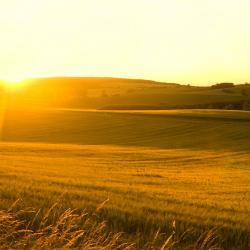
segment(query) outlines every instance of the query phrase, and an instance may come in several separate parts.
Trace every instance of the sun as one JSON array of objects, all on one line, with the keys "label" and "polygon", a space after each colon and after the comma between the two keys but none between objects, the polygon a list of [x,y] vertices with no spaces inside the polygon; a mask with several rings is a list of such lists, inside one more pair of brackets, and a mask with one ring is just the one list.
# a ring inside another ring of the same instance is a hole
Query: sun
[{"label": "sun", "polygon": [[21,91],[26,84],[26,82],[27,78],[17,77],[7,77],[2,80],[3,86],[5,90],[5,91],[10,92],[14,92],[19,91],[17,92]]},{"label": "sun", "polygon": [[23,79],[18,77],[7,77],[9,78],[5,78],[4,80],[6,83],[7,84],[14,85],[20,83],[22,80],[23,82]]},{"label": "sun", "polygon": [[21,77],[8,77],[3,80],[6,86],[10,88],[14,88],[21,85],[26,79]]}]

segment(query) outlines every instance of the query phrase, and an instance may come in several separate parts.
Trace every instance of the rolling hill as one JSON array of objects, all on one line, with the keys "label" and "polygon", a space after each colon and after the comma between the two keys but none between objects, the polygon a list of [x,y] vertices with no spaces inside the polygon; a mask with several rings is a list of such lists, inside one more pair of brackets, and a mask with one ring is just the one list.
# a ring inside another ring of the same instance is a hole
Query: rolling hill
[{"label": "rolling hill", "polygon": [[126,146],[135,146],[165,148],[213,149],[244,150],[250,150],[250,114],[246,111],[192,111],[144,111],[139,112],[131,111],[120,111],[120,112],[71,109],[30,109],[28,110],[20,109],[18,110],[6,110],[2,130],[2,140],[7,141],[57,143],[62,143],[92,145],[106,145],[108,144]]},{"label": "rolling hill", "polygon": [[[223,249],[248,249],[250,227],[248,222],[250,198],[249,174],[250,158],[250,111],[228,110],[196,109],[200,107],[214,108],[220,103],[222,109],[234,109],[236,104],[245,105],[248,101],[249,86],[245,85],[223,88],[185,86],[140,80],[101,78],[53,78],[51,79],[34,79],[15,87],[3,88],[0,109],[0,209],[8,210],[12,203],[19,199],[23,201],[24,206],[39,209],[38,217],[47,216],[47,211],[56,204],[60,207],[54,212],[59,215],[62,209],[73,209],[93,212],[104,200],[109,200],[95,218],[107,221],[108,232],[123,232],[128,242],[135,241],[135,249],[146,249],[158,230],[160,239],[157,244],[164,243],[165,236],[173,233],[173,220],[176,224],[175,235],[179,239],[187,232],[193,232],[180,243],[179,249],[211,249],[210,240]],[[215,229],[218,237],[198,242],[211,229]],[[32,230],[37,230],[32,215],[25,215],[25,220],[33,225]],[[167,110],[181,106],[187,109]]]},{"label": "rolling hill", "polygon": [[224,249],[247,249],[250,229],[248,221],[250,196],[249,188],[250,117],[249,112],[243,111],[182,110],[168,111],[108,111],[69,109],[32,109],[28,110],[20,109],[6,111],[2,132],[2,140],[0,144],[1,179],[0,192],[0,208],[7,209],[16,199],[22,199],[25,206],[40,208],[43,215],[55,203],[60,203],[64,209],[73,208],[92,211],[105,200],[109,200],[97,217],[108,222],[108,230],[125,232],[126,236],[136,242],[136,249],[142,249],[149,239],[153,239],[157,230],[168,235],[172,232],[172,221],[177,221],[176,236],[179,237],[191,229],[193,233],[179,249],[186,249],[187,244],[195,244],[196,240],[207,231],[215,228],[218,235],[217,243]]},{"label": "rolling hill", "polygon": [[231,109],[248,109],[250,98],[250,85],[236,85],[233,87],[224,86],[210,87],[198,87],[187,85],[181,85],[173,83],[165,83],[146,80],[127,79],[117,78],[65,78],[53,78],[33,79],[25,81],[15,88],[6,91],[2,90],[2,95],[7,95],[9,105],[24,106],[39,106],[73,108],[110,109],[165,109],[188,108],[208,108]]}]

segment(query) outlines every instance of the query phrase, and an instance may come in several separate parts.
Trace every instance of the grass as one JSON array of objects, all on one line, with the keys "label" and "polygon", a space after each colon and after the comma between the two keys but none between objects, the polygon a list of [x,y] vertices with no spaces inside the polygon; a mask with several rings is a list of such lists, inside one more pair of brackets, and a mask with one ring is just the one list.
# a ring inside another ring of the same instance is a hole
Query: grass
[{"label": "grass", "polygon": [[0,189],[1,207],[8,208],[12,202],[19,198],[23,199],[25,205],[46,208],[50,207],[63,194],[63,203],[65,207],[78,208],[89,208],[90,210],[108,198],[109,200],[101,214],[103,219],[107,220],[111,230],[124,231],[131,235],[137,233],[138,240],[151,236],[160,228],[166,233],[170,233],[172,220],[176,220],[179,232],[183,233],[189,228],[196,228],[197,236],[208,229],[216,227],[223,228],[222,234],[227,246],[234,243],[245,246],[249,231],[249,154],[245,152],[224,152],[157,149],[113,147],[115,146],[89,146],[5,143],[1,147],[1,185]]},{"label": "grass", "polygon": [[[136,249],[136,244],[126,239],[122,233],[117,233],[107,232],[105,221],[99,222],[98,216],[103,204],[97,208],[94,212],[90,214],[83,211],[68,209],[65,211],[61,212],[60,204],[56,203],[43,214],[39,210],[35,210],[30,208],[22,209],[18,208],[18,199],[8,210],[0,212],[0,231],[1,249],[60,249],[109,250],[132,250]],[[159,249],[164,250],[172,249],[177,246],[179,250],[180,244],[185,238],[187,234],[183,234],[180,238],[176,237],[175,221],[173,224],[173,233],[169,236],[164,236],[157,231],[153,239],[148,240],[142,249],[149,250]],[[194,244],[185,245],[185,249],[202,250],[210,249],[211,250],[217,250],[221,249],[218,245],[215,231],[211,230],[200,236]]]},{"label": "grass", "polygon": [[199,237],[213,228],[217,228],[220,246],[225,249],[247,249],[250,239],[249,215],[250,199],[250,155],[249,132],[250,126],[247,112],[228,112],[220,113],[215,111],[159,112],[119,112],[56,110],[24,111],[8,111],[5,118],[2,137],[4,141],[0,145],[0,160],[1,164],[0,177],[0,207],[6,211],[15,200],[22,198],[24,207],[41,208],[41,214],[45,214],[48,209],[60,200],[62,214],[67,208],[92,211],[104,201],[109,199],[98,215],[100,222],[107,221],[106,231],[125,233],[126,243],[133,242],[136,248],[141,248],[153,239],[158,229],[168,236],[172,234],[174,220],[176,224],[176,237],[181,237],[187,230],[192,229],[192,236],[188,237],[179,248],[183,249],[190,244],[194,245]]},{"label": "grass", "polygon": [[5,114],[2,139],[6,141],[57,143],[104,145],[109,144],[124,146],[133,146],[163,148],[167,148],[172,149],[176,148],[202,149],[224,149],[236,151],[243,150],[250,150],[250,146],[249,142],[250,138],[249,131],[250,131],[249,112],[237,111],[223,111],[219,112],[213,111],[202,112],[196,111],[171,111],[111,112],[84,110],[67,110],[63,109],[53,110],[9,110]]},{"label": "grass", "polygon": [[133,244],[124,243],[121,239],[121,234],[116,233],[107,233],[105,230],[105,222],[98,222],[96,218],[97,213],[91,215],[84,212],[80,213],[75,210],[69,209],[61,213],[59,204],[54,204],[42,217],[39,209],[38,211],[29,209],[19,210],[15,208],[17,202],[6,211],[1,211],[0,216],[0,231],[1,249],[84,249],[91,250],[96,249],[133,249]]},{"label": "grass", "polygon": [[[225,103],[224,107],[237,102],[243,103],[250,100],[250,85],[238,85],[232,88],[216,89],[208,87],[199,87],[175,84],[170,84],[150,81],[131,79],[103,78],[66,78],[50,78],[29,80],[15,88],[10,89],[7,94],[9,103],[19,107],[24,105],[30,107],[38,106],[55,107],[93,108],[95,109],[113,106],[117,107],[121,106],[130,107],[138,106],[155,107],[170,107],[178,105],[186,107],[192,105],[210,104],[221,103]],[[0,84],[0,99],[3,92],[1,90],[1,81]]]}]

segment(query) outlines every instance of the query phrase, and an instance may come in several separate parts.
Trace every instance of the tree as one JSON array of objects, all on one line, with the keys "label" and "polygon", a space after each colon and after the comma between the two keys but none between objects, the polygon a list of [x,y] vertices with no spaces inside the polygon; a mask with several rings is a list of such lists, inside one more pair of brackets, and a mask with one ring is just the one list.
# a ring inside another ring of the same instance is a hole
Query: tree
[{"label": "tree", "polygon": [[234,83],[230,83],[224,82],[226,83],[218,83],[216,84],[211,86],[211,88],[216,89],[231,88],[235,86]]}]

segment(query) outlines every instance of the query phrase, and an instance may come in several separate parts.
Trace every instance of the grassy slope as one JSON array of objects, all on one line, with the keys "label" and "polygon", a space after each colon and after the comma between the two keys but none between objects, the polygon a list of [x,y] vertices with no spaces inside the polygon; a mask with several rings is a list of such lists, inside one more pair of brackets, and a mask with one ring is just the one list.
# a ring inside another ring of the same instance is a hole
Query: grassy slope
[{"label": "grassy slope", "polygon": [[161,226],[163,232],[171,233],[171,220],[177,220],[177,233],[183,233],[187,228],[195,227],[199,234],[206,228],[217,226],[223,227],[222,236],[225,241],[225,246],[237,244],[240,249],[244,249],[250,228],[248,223],[249,209],[249,160],[249,152],[212,151],[202,150],[198,151],[183,149],[176,150],[107,146],[55,145],[16,143],[3,143],[0,145],[1,175],[0,195],[1,199],[0,206],[6,208],[15,200],[21,197],[27,205],[32,206],[47,208],[62,196],[66,207],[75,207],[79,208],[94,207],[109,198],[102,216],[109,221],[110,226],[115,230],[121,230],[131,233],[138,231],[146,238]]},{"label": "grassy slope", "polygon": [[117,112],[66,110],[23,110],[6,112],[2,136],[5,143],[0,144],[1,176],[1,206],[6,207],[18,197],[22,197],[28,205],[47,207],[58,199],[64,193],[66,205],[76,207],[95,206],[107,198],[110,199],[102,216],[108,219],[112,228],[132,233],[139,230],[145,237],[160,227],[165,231],[171,231],[171,221],[176,218],[179,232],[183,232],[187,227],[194,226],[198,231],[211,226],[222,226],[226,228],[222,231],[226,246],[235,244],[244,249],[250,228],[248,222],[250,198],[249,191],[250,138],[249,137],[250,125],[248,112],[208,111]]},{"label": "grassy slope", "polygon": [[[1,165],[0,206],[7,208],[11,202],[21,196],[28,205],[47,208],[64,193],[63,201],[66,207],[94,207],[108,197],[110,198],[102,217],[108,219],[111,227],[116,230],[123,230],[132,233],[140,231],[144,238],[160,227],[165,231],[171,231],[171,220],[177,219],[177,230],[181,233],[187,228],[194,226],[199,234],[205,227],[216,226],[224,226],[222,233],[227,246],[238,245],[239,249],[246,248],[249,230],[248,220],[250,199],[249,195],[250,135],[250,116],[248,112],[212,111],[109,111],[50,109],[52,107],[75,108],[98,108],[110,105],[154,105],[177,104],[195,104],[225,101],[236,101],[249,98],[241,93],[243,86],[238,86],[226,92],[224,90],[164,84],[150,81],[115,79],[106,78],[100,79],[60,79],[34,80],[31,84],[9,92],[1,99],[0,122],[0,134],[2,142],[0,146],[0,159]],[[49,109],[36,109],[36,105],[49,107]],[[24,104],[30,108],[16,109]]]},{"label": "grassy slope", "polygon": [[179,148],[204,149],[250,150],[249,138],[250,124],[250,116],[248,112],[227,111],[215,112],[209,111],[205,112],[193,111],[134,112],[116,112],[73,110],[21,110],[15,111],[11,110],[6,112],[4,122],[2,139],[8,141],[45,142],[60,143],[95,144],[99,145],[110,144],[128,146],[142,146],[162,148]]},{"label": "grassy slope", "polygon": [[[225,102],[234,102],[250,99],[250,87],[244,85],[228,89],[212,89],[208,87],[197,87],[174,84],[161,83],[152,81],[109,78],[51,78],[47,79],[34,79],[20,85],[22,87],[9,91],[9,101],[15,105],[38,105],[42,106],[86,108],[100,108],[110,106],[121,106],[146,105],[150,106],[183,105],[192,105]],[[246,89],[246,95],[242,95],[242,89]]]}]

